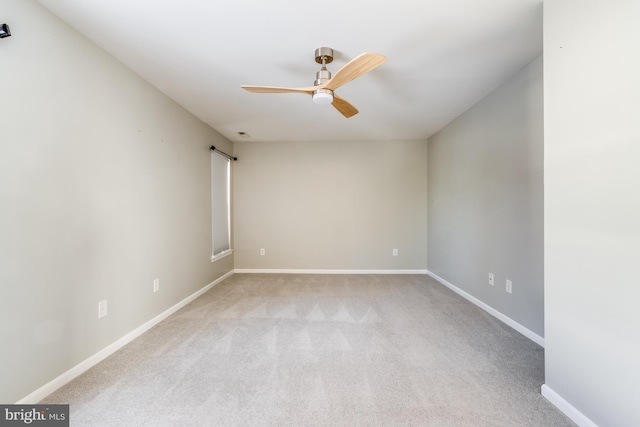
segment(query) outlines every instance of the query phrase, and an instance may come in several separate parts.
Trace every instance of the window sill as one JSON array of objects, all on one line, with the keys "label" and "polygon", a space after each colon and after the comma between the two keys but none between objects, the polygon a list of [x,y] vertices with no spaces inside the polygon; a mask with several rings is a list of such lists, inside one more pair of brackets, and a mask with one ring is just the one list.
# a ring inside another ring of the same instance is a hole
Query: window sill
[{"label": "window sill", "polygon": [[233,249],[230,249],[225,251],[211,257],[211,262],[215,262],[224,258],[232,254],[233,253]]}]

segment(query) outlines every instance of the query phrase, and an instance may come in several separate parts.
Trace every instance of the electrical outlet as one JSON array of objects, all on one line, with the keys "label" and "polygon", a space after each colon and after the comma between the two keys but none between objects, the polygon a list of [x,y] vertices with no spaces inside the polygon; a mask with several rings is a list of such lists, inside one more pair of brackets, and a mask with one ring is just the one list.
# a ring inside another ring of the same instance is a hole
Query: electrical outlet
[{"label": "electrical outlet", "polygon": [[506,282],[506,292],[511,294],[512,292],[512,283],[511,281],[507,279]]},{"label": "electrical outlet", "polygon": [[398,256],[398,249],[396,248],[395,247],[392,251],[392,255],[394,256]]},{"label": "electrical outlet", "polygon": [[99,319],[105,317],[107,314],[107,300],[101,300],[103,301],[99,301],[98,308],[98,317]]},{"label": "electrical outlet", "polygon": [[153,291],[154,293],[159,291],[159,279],[154,279],[153,284]]},{"label": "electrical outlet", "polygon": [[488,278],[488,283],[492,286],[494,286],[494,275],[493,273],[489,273]]},{"label": "electrical outlet", "polygon": [[263,256],[266,254],[265,248],[261,248],[260,251],[260,255]]}]

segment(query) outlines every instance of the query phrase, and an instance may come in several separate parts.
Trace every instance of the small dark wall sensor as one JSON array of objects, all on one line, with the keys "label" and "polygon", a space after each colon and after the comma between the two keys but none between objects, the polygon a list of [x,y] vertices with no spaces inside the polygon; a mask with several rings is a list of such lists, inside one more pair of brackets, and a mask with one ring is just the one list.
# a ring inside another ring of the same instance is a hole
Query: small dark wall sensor
[{"label": "small dark wall sensor", "polygon": [[6,23],[0,25],[0,38],[5,38],[11,36],[11,33],[8,25]]}]

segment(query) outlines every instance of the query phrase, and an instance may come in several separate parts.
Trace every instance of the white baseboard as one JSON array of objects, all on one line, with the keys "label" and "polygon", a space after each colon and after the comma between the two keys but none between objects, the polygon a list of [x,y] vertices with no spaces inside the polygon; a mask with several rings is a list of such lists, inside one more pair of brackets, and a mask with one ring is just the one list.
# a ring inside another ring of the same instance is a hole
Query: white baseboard
[{"label": "white baseboard", "polygon": [[541,385],[541,394],[562,412],[579,426],[582,427],[598,427],[596,423],[595,423],[572,405],[552,389],[545,384]]},{"label": "white baseboard", "polygon": [[345,270],[337,269],[339,270],[322,269],[318,270],[316,269],[235,269],[234,273],[271,273],[294,274],[424,274],[428,274],[427,270],[371,270]]},{"label": "white baseboard", "polygon": [[43,386],[16,402],[16,404],[35,404],[91,368],[147,331],[212,288],[214,286],[235,273],[232,270],[176,304],[116,341],[62,374]]},{"label": "white baseboard", "polygon": [[531,340],[543,347],[545,346],[544,338],[520,324],[497,310],[471,295],[437,275],[427,270],[427,274],[445,286],[469,301],[487,312],[503,322]]}]

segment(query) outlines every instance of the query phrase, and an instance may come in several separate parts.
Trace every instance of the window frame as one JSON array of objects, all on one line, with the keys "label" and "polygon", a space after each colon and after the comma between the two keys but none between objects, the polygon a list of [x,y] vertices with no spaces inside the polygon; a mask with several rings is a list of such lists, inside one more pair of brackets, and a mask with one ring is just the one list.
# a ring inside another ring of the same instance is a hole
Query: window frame
[{"label": "window frame", "polygon": [[[224,156],[211,150],[211,223],[212,227],[211,232],[211,262],[215,262],[228,256],[233,253],[232,241],[231,206],[231,160]],[[227,205],[222,207],[226,213],[226,241],[222,246],[226,248],[216,254],[216,243],[221,243],[215,239],[217,234],[216,213],[222,211],[220,204]],[[220,159],[226,163],[225,186],[222,186],[215,180],[222,175],[216,169],[221,164]],[[224,199],[218,199],[218,189],[224,188],[223,195]]]}]

